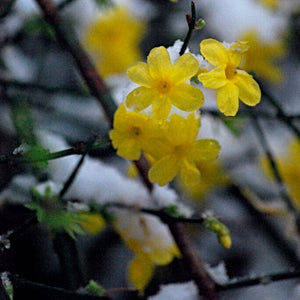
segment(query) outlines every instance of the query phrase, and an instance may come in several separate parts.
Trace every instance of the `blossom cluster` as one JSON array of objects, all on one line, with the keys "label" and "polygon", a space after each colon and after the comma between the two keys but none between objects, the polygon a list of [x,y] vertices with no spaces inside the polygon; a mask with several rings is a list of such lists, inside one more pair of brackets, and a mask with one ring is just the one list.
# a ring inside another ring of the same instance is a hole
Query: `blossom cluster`
[{"label": "blossom cluster", "polygon": [[128,78],[138,85],[127,95],[125,100],[116,111],[114,118],[114,127],[109,134],[118,155],[131,160],[138,160],[143,152],[151,165],[148,175],[151,182],[165,185],[178,176],[184,184],[192,186],[200,182],[201,176],[198,166],[199,162],[212,161],[218,157],[220,146],[218,142],[212,139],[197,139],[201,123],[199,110],[204,103],[204,97],[199,85],[190,83],[198,79],[204,87],[217,90],[217,105],[220,111],[227,116],[235,116],[238,110],[240,99],[245,105],[253,106],[260,102],[261,93],[257,82],[245,71],[238,69],[242,56],[248,49],[247,42],[237,42],[227,47],[218,41],[211,39],[205,39],[200,44],[201,53],[206,60],[205,67],[199,63],[200,59],[190,53],[185,53],[173,62],[167,49],[161,46],[152,49],[147,58],[147,63],[139,62],[128,68],[127,73]]}]

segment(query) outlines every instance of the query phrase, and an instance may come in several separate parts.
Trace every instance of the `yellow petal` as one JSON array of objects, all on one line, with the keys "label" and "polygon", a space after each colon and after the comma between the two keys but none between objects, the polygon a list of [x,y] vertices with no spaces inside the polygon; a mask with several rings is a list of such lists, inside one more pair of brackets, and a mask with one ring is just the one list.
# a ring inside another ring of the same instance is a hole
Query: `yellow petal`
[{"label": "yellow petal", "polygon": [[238,87],[233,84],[229,83],[217,90],[217,105],[220,111],[226,116],[235,116],[238,110],[239,106],[239,91]]},{"label": "yellow petal", "polygon": [[81,221],[80,220],[80,224],[87,233],[92,234],[96,234],[100,232],[105,226],[105,222],[101,215],[100,214],[84,213],[80,213],[80,217],[81,216],[85,218]]},{"label": "yellow petal", "polygon": [[162,47],[157,47],[152,49],[149,54],[147,58],[147,61],[149,69],[150,74],[152,78],[160,78],[165,76],[165,75],[169,76],[171,67],[172,67],[170,57],[168,52],[165,47],[160,46]]},{"label": "yellow petal", "polygon": [[245,72],[239,70],[237,75],[236,77],[236,81],[235,83],[239,90],[239,97],[245,104],[250,106],[254,106],[260,102],[261,96],[261,92],[260,88],[258,84],[252,77],[252,76]]},{"label": "yellow petal", "polygon": [[190,155],[192,159],[193,160],[198,162],[201,161],[208,161],[215,160],[218,156],[220,148],[220,146],[218,142],[214,140],[210,139],[201,139],[194,142],[191,149]]},{"label": "yellow petal", "polygon": [[199,169],[193,164],[192,164],[187,161],[185,161],[185,162],[181,168],[180,171],[180,178],[185,185],[188,186],[192,186],[200,183],[201,177]]},{"label": "yellow petal", "polygon": [[198,109],[202,106],[204,102],[204,98],[203,94],[201,90],[193,86],[183,83],[178,85],[174,88],[170,97],[171,101],[172,101],[173,105],[184,111],[194,111]]},{"label": "yellow petal", "polygon": [[126,73],[128,78],[132,81],[138,84],[148,88],[151,86],[151,80],[152,80],[150,76],[147,64],[143,62],[138,62],[138,63],[129,68]]},{"label": "yellow petal", "polygon": [[177,83],[184,82],[192,77],[197,73],[199,66],[199,64],[196,58],[194,58],[191,54],[187,53],[179,57],[179,59],[174,63],[173,67],[172,74],[170,74],[172,77],[173,81]]},{"label": "yellow petal", "polygon": [[228,82],[226,77],[225,70],[226,69],[221,68],[217,68],[208,72],[202,73],[201,72],[198,76],[199,81],[203,84],[204,87],[211,89],[217,89],[223,86]]},{"label": "yellow petal", "polygon": [[177,162],[175,158],[171,156],[167,156],[154,163],[153,165],[150,169],[148,175],[150,181],[152,182],[156,182],[161,186],[165,185],[174,179],[174,178],[177,174],[178,170],[178,166]]},{"label": "yellow petal", "polygon": [[241,62],[242,56],[244,53],[248,51],[249,47],[248,42],[239,41],[230,46],[229,50],[230,54],[229,53],[230,58],[230,62],[236,67],[238,67]]},{"label": "yellow petal", "polygon": [[165,120],[168,116],[171,110],[172,105],[169,99],[169,97],[157,97],[156,99],[152,99],[154,100],[152,106],[153,114],[153,118],[160,120]]},{"label": "yellow petal", "polygon": [[130,107],[134,106],[134,110],[136,111],[140,111],[146,108],[151,105],[153,100],[155,99],[155,95],[153,92],[153,90],[145,87],[138,87],[129,93],[126,98],[125,102],[128,107]]},{"label": "yellow petal", "polygon": [[130,263],[128,269],[128,278],[129,280],[134,286],[136,288],[142,293],[152,277],[154,272],[154,266],[150,259],[149,259],[145,256],[141,255],[137,255]]},{"label": "yellow petal", "polygon": [[125,140],[122,144],[118,145],[117,149],[117,153],[118,155],[131,160],[138,160],[141,154],[141,150],[139,146],[136,141],[129,139],[130,140]]},{"label": "yellow petal", "polygon": [[226,65],[228,61],[228,52],[224,45],[218,41],[217,41],[213,39],[204,39],[200,44],[200,51],[201,53],[208,62],[214,66]]}]

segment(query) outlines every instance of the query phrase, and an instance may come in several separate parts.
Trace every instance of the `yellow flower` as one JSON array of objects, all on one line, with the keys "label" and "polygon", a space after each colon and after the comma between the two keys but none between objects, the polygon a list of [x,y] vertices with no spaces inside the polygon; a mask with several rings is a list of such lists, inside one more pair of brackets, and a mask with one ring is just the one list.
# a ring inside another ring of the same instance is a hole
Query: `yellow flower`
[{"label": "yellow flower", "polygon": [[160,119],[166,119],[171,109],[172,104],[180,109],[184,111],[193,111],[199,109],[204,101],[203,93],[197,88],[187,83],[186,82],[197,73],[199,66],[197,61],[192,55],[187,53],[183,55],[172,65],[168,51],[163,47],[152,48],[147,59],[147,63],[140,62],[128,69],[127,74],[130,80],[140,85],[140,86],[127,95],[126,104],[129,107],[134,107],[134,111],[140,111],[152,105],[152,109],[154,117]]},{"label": "yellow flower", "polygon": [[279,4],[279,0],[260,0],[261,3],[267,7],[271,9],[275,9],[278,8]]},{"label": "yellow flower", "polygon": [[260,101],[261,93],[259,86],[255,80],[246,72],[236,68],[241,64],[242,55],[248,50],[248,46],[246,42],[237,42],[231,45],[228,49],[221,43],[213,39],[205,39],[200,44],[201,53],[208,62],[215,68],[208,72],[202,73],[198,75],[199,82],[202,82],[203,86],[210,89],[217,89],[217,105],[220,111],[227,116],[235,116],[239,107],[239,98],[245,105],[254,106]]},{"label": "yellow flower", "polygon": [[[278,158],[276,161],[281,175],[283,180],[286,185],[291,196],[300,211],[300,166],[300,142],[297,140],[292,140],[289,144],[286,153]],[[273,178],[271,168],[269,162],[266,158],[263,158],[261,162],[263,170],[271,177]]]},{"label": "yellow flower", "polygon": [[121,212],[121,214],[116,215],[114,226],[127,246],[134,252],[135,256],[129,265],[128,272],[128,279],[141,293],[152,278],[156,264],[157,265],[162,266],[171,263],[174,258],[180,256],[180,253],[166,225],[162,223],[155,217],[151,216],[139,215],[131,213]]},{"label": "yellow flower", "polygon": [[244,70],[249,71],[254,71],[258,76],[271,82],[278,83],[282,81],[283,76],[280,68],[275,63],[277,58],[280,58],[285,52],[285,48],[283,42],[272,43],[267,43],[259,39],[258,34],[254,31],[250,31],[243,34],[243,39],[248,41],[250,46],[249,50],[245,54],[242,61],[241,66]]},{"label": "yellow flower", "polygon": [[198,162],[196,165],[200,172],[201,176],[201,180],[198,184],[194,185],[186,185],[180,181],[178,183],[180,187],[187,195],[193,199],[198,201],[203,199],[209,191],[215,188],[227,185],[230,182],[219,162],[217,161],[210,161],[208,162]]},{"label": "yellow flower", "polygon": [[105,77],[109,76],[109,75],[123,72],[133,63],[137,61],[141,58],[141,53],[139,48],[139,44],[143,37],[145,30],[145,24],[143,21],[133,18],[125,8],[116,6],[92,22],[85,32],[84,41],[85,46],[92,55],[95,61],[96,66],[101,75]]},{"label": "yellow flower", "polygon": [[83,217],[81,221],[80,220],[80,225],[87,233],[92,234],[96,234],[103,230],[105,226],[105,221],[100,214],[90,213],[84,212],[79,214],[81,215],[79,216]]},{"label": "yellow flower", "polygon": [[218,155],[220,147],[218,143],[214,140],[206,139],[196,140],[200,123],[200,118],[195,117],[195,113],[191,113],[187,119],[175,114],[171,115],[170,119],[167,123],[167,130],[164,131],[159,139],[152,139],[150,144],[152,146],[146,150],[153,157],[154,162],[149,171],[149,180],[152,182],[156,182],[161,186],[162,186],[173,180],[175,176],[179,175],[184,184],[191,185],[199,183],[200,179],[200,172],[196,165],[197,162],[204,161],[208,161],[216,159]]},{"label": "yellow flower", "polygon": [[133,160],[138,160],[140,156],[141,151],[150,138],[155,134],[156,130],[154,124],[149,116],[144,114],[130,111],[127,111],[124,104],[122,103],[117,110],[114,117],[113,129],[109,133],[110,139],[111,137],[113,147],[117,150],[117,154],[125,158]]}]

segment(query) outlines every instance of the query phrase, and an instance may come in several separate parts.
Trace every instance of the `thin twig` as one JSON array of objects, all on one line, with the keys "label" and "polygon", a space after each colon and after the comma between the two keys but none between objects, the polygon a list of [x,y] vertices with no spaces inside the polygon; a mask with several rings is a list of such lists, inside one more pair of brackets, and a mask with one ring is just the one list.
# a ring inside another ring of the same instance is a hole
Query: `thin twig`
[{"label": "thin twig", "polygon": [[253,117],[253,121],[252,123],[257,134],[256,134],[265,153],[269,161],[273,174],[278,185],[280,194],[290,212],[293,216],[295,219],[298,229],[298,230],[300,234],[300,229],[298,225],[299,221],[299,217],[297,209],[295,205],[288,192],[281,175],[275,159],[271,151],[264,133],[262,129],[258,119],[254,116]]},{"label": "thin twig", "polygon": [[39,155],[41,156],[35,157],[26,157],[26,155],[22,156],[13,156],[15,155],[8,156],[4,155],[0,155],[0,163],[17,164],[34,162],[38,162],[52,160],[72,155],[81,155],[87,152],[87,148],[89,148],[88,152],[89,151],[103,147],[108,145],[111,143],[108,141],[96,141],[90,146],[89,147],[88,143],[83,143],[81,142],[76,144],[72,147],[67,149],[55,152],[44,154]]},{"label": "thin twig", "polygon": [[[9,278],[12,282],[14,289],[14,296],[18,299],[23,299],[29,296],[29,300],[33,296],[36,300],[39,295],[39,299],[48,300],[58,299],[71,300],[111,300],[111,298],[106,296],[102,296],[102,297],[90,295],[86,293],[80,293],[75,291],[71,291],[60,287],[49,286],[45,284],[41,283],[34,282],[27,279],[25,279],[13,274],[9,274]],[[24,292],[28,293],[24,296]]]},{"label": "thin twig", "polygon": [[277,281],[292,279],[300,277],[300,270],[292,270],[290,271],[282,272],[266,274],[257,276],[256,277],[246,278],[234,279],[225,284],[219,285],[217,287],[218,291],[224,291],[237,288],[243,288],[251,286],[263,285],[270,284]]},{"label": "thin twig", "polygon": [[260,85],[262,93],[262,94],[269,102],[272,106],[276,108],[277,112],[277,119],[278,119],[287,125],[293,132],[297,137],[300,141],[300,131],[298,127],[294,125],[291,118],[287,116],[281,107],[276,99],[264,89],[262,85]]},{"label": "thin twig", "polygon": [[193,1],[191,3],[191,15],[186,15],[187,22],[188,26],[188,32],[184,40],[184,42],[179,53],[181,55],[183,55],[186,50],[188,45],[191,38],[192,33],[195,28],[196,18],[196,14],[195,5]]},{"label": "thin twig", "polygon": [[38,90],[43,92],[46,93],[52,94],[63,93],[78,96],[85,97],[89,96],[89,93],[88,93],[82,89],[78,89],[63,87],[53,87],[41,84],[28,82],[24,82],[17,80],[0,78],[0,86],[2,86],[6,88],[12,88],[17,89],[23,91],[34,90],[34,91]]},{"label": "thin twig", "polygon": [[108,203],[103,205],[103,208],[108,208],[112,207],[129,210],[142,213],[150,214],[157,217],[161,219],[161,221],[167,224],[176,222],[180,223],[199,224],[203,224],[205,220],[205,218],[201,217],[192,217],[190,218],[173,216],[169,214],[164,210],[159,210],[141,207],[139,208],[135,206],[123,204],[124,203]]},{"label": "thin twig", "polygon": [[101,106],[105,112],[108,119],[111,125],[113,124],[113,116],[115,111],[117,107],[115,103],[111,97],[109,92],[104,82],[100,77],[97,72],[90,59],[82,47],[77,39],[63,28],[61,18],[58,16],[56,8],[54,4],[51,0],[35,0],[38,4],[43,12],[46,20],[53,28],[56,34],[57,39],[66,50],[68,50],[74,59],[81,74],[85,82],[91,93],[98,101]]}]

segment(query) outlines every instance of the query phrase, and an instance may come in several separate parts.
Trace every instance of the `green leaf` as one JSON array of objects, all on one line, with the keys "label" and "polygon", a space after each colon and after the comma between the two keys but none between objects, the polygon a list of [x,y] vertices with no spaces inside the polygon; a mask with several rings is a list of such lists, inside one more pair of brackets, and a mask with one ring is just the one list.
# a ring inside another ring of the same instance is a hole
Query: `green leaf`
[{"label": "green leaf", "polygon": [[12,118],[20,143],[26,144],[30,146],[35,145],[37,142],[34,131],[33,120],[30,107],[24,98],[16,97],[15,101],[13,101],[12,106]]},{"label": "green leaf", "polygon": [[176,218],[184,218],[185,216],[181,213],[180,212],[179,213],[178,206],[174,204],[170,204],[169,206],[163,208],[164,211],[170,216]]},{"label": "green leaf", "polygon": [[112,0],[94,0],[96,4],[100,7],[107,6],[113,6],[113,4]]},{"label": "green leaf", "polygon": [[25,21],[23,29],[26,32],[29,34],[43,34],[52,39],[54,39],[55,35],[55,33],[53,29],[44,19],[39,16],[34,16]]},{"label": "green leaf", "polygon": [[95,281],[94,280],[90,280],[86,287],[86,289],[90,294],[101,297],[104,295],[105,291],[106,290]]}]

